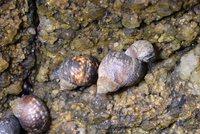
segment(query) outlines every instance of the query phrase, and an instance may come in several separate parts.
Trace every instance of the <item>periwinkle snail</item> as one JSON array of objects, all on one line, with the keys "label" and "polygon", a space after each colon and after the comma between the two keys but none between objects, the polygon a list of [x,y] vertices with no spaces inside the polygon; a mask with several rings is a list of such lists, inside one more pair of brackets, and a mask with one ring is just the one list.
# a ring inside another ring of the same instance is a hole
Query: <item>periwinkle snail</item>
[{"label": "periwinkle snail", "polygon": [[[61,65],[59,68],[60,69],[55,69],[54,74],[55,76],[57,73],[60,81],[60,86],[61,90],[71,90],[76,88],[80,86],[89,86],[95,82],[96,82],[97,78],[97,71],[99,64],[98,60],[94,57],[89,55],[86,55],[82,56],[78,56],[66,59]],[[57,77],[56,75],[55,77]]]},{"label": "periwinkle snail", "polygon": [[149,41],[145,40],[139,40],[137,41],[130,46],[125,52],[125,54],[133,58],[136,58],[143,62],[150,62],[155,60],[155,52],[153,46]]},{"label": "periwinkle snail", "polygon": [[141,81],[141,80],[144,76],[146,72],[146,66],[144,62],[149,62],[154,60],[155,54],[154,49],[151,43],[145,40],[140,40],[138,41],[137,41],[128,48],[125,53],[123,52],[114,52],[106,55],[99,66],[98,74],[97,87],[97,93],[103,93],[105,94],[109,92],[114,92],[121,88],[122,87],[128,86],[135,85]]},{"label": "periwinkle snail", "polygon": [[17,118],[13,115],[8,115],[10,116],[7,116],[0,120],[0,134],[20,134],[21,127],[19,122]]},{"label": "periwinkle snail", "polygon": [[37,133],[41,133],[42,132],[47,131],[50,125],[50,117],[47,108],[43,102],[38,98],[30,95],[26,95],[22,97],[10,102],[11,107],[14,114],[18,119],[23,129],[29,132]]}]

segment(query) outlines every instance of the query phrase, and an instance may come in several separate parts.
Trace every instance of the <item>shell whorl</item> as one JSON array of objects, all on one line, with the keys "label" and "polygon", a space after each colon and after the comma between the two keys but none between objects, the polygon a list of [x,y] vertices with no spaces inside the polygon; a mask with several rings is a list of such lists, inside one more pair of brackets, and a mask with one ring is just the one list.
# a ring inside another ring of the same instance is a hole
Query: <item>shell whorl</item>
[{"label": "shell whorl", "polygon": [[20,118],[23,110],[23,100],[20,98],[16,99],[15,100],[10,102],[10,105],[14,114],[17,118]]}]

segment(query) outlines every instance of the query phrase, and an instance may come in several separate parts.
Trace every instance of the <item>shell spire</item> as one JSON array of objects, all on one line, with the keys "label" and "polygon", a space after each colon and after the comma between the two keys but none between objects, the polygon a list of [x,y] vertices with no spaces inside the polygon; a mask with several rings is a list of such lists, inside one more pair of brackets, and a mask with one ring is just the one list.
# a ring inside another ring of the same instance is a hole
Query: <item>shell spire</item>
[{"label": "shell spire", "polygon": [[12,109],[16,109],[14,110],[13,111],[14,115],[18,118],[20,118],[23,110],[23,100],[20,98],[16,99],[15,100],[10,102],[10,105]]}]

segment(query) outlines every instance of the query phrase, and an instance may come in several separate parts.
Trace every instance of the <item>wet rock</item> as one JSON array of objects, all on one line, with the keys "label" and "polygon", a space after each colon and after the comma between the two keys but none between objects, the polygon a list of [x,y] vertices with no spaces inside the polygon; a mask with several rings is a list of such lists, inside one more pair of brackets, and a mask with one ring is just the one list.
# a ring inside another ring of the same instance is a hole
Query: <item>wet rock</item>
[{"label": "wet rock", "polygon": [[31,55],[27,57],[21,64],[22,64],[22,68],[29,70],[35,65],[35,56]]},{"label": "wet rock", "polygon": [[7,61],[3,59],[2,54],[1,52],[0,55],[0,73],[3,72],[7,67],[8,69],[9,63],[7,63]]},{"label": "wet rock", "polygon": [[196,84],[200,87],[200,78],[199,80],[200,72],[200,66],[199,66],[194,70],[193,71],[191,75],[191,81]]},{"label": "wet rock", "polygon": [[99,121],[95,121],[98,122],[100,121],[101,123],[101,120],[104,120],[109,117],[109,114],[105,113],[107,106],[108,101],[107,97],[103,94],[102,95],[98,95],[91,100],[91,107],[93,111],[94,109],[95,118]]},{"label": "wet rock", "polygon": [[141,19],[137,14],[132,14],[130,15],[126,13],[123,14],[122,24],[124,27],[129,28],[134,28],[139,27],[142,20]]},{"label": "wet rock", "polygon": [[11,84],[8,86],[4,88],[0,91],[0,99],[1,99],[7,96],[8,95],[17,95],[21,93],[22,89],[22,82],[20,81],[15,81],[15,83]]},{"label": "wet rock", "polygon": [[[56,0],[46,1],[36,0],[36,5],[31,1],[15,1],[8,1],[0,2],[0,11],[1,15],[0,20],[0,48],[3,60],[9,63],[9,67],[3,68],[0,77],[0,83],[2,82],[0,94],[0,117],[3,117],[5,113],[9,111],[9,107],[8,102],[14,99],[21,92],[21,88],[30,90],[29,85],[23,81],[31,82],[31,87],[35,90],[29,93],[42,99],[46,104],[50,112],[52,119],[52,123],[48,133],[108,133],[112,134],[131,133],[199,133],[200,128],[199,121],[200,98],[199,83],[199,46],[200,40],[199,36],[200,8],[199,0],[181,0],[177,1],[169,0],[123,0],[106,0],[102,1],[96,0]],[[75,56],[88,54],[96,57],[101,61],[108,52],[119,51],[124,51],[133,43],[140,39],[145,39],[151,42],[154,46],[158,53],[157,60],[149,65],[147,74],[141,82],[135,86],[123,88],[118,92],[109,94],[106,96],[96,96],[96,83],[84,89],[79,88],[70,92],[61,91],[59,85],[54,79],[53,74],[53,70],[61,64],[66,58]],[[33,17],[35,5],[37,8],[37,13],[39,22],[38,26],[33,23],[33,19],[37,20]],[[37,32],[37,38],[33,37]]]},{"label": "wet rock", "polygon": [[13,84],[12,84],[6,88],[5,93],[8,94],[18,95],[22,90],[22,82],[18,81],[16,82]]},{"label": "wet rock", "polygon": [[11,81],[10,76],[11,78],[11,76],[8,71],[4,71],[4,72],[0,74],[0,87],[3,88],[9,85]]},{"label": "wet rock", "polygon": [[[183,56],[180,61],[181,61],[179,67],[178,65],[179,74],[180,78],[184,80],[189,80],[190,78],[190,76],[193,71],[194,70],[199,66],[199,62],[200,58],[198,54],[195,53],[195,51],[200,51],[199,46],[197,46],[195,50],[192,50]],[[195,73],[197,72],[194,72],[193,75],[195,78]],[[193,80],[195,79],[193,78],[192,78]]]},{"label": "wet rock", "polygon": [[47,75],[49,71],[48,66],[49,66],[49,62],[47,60],[46,65],[47,66],[41,66],[39,69],[39,71],[36,77],[36,78],[39,82],[43,82],[48,81],[48,75]]}]

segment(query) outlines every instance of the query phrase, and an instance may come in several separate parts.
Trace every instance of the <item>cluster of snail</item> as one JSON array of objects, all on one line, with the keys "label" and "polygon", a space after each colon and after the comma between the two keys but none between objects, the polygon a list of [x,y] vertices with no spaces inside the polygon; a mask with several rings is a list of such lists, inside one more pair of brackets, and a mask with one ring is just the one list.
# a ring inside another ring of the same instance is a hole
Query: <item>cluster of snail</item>
[{"label": "cluster of snail", "polygon": [[60,82],[60,86],[62,90],[71,90],[76,88],[79,86],[88,86],[92,84],[97,80],[97,93],[101,93],[105,94],[110,92],[114,92],[121,88],[121,87],[134,85],[140,82],[144,76],[146,72],[146,63],[155,60],[155,52],[152,44],[146,40],[138,40],[133,44],[124,52],[114,52],[107,54],[99,65],[98,60],[94,57],[89,55],[85,56],[78,56],[65,60],[61,65],[59,69],[54,72],[55,77],[59,78]]},{"label": "cluster of snail", "polygon": [[[81,86],[89,86],[97,81],[97,94],[105,94],[110,92],[114,92],[121,88],[121,87],[134,85],[140,82],[144,76],[146,72],[146,67],[145,62],[152,62],[155,58],[155,54],[154,49],[151,43],[145,40],[139,40],[133,44],[124,52],[113,52],[106,55],[100,64],[96,58],[88,55],[84,56],[78,56],[71,58],[69,58],[63,62],[59,68],[55,70],[54,74],[60,81],[60,88],[63,90],[71,90]],[[46,106],[40,99],[34,96],[26,95],[22,97],[10,102],[10,105],[15,116],[10,116],[0,120],[0,133],[20,134],[20,127],[29,132],[38,133],[42,132],[47,131],[50,125],[50,116]]]}]

